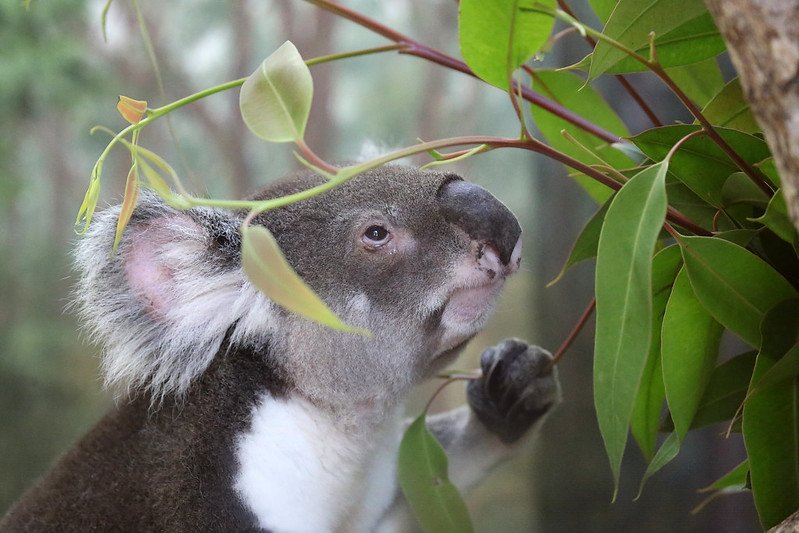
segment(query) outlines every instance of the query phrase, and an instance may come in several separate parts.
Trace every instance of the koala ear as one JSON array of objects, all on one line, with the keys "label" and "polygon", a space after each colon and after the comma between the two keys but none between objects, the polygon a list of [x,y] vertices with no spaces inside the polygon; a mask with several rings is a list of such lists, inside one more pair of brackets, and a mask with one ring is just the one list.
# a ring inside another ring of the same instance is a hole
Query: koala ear
[{"label": "koala ear", "polygon": [[97,215],[87,234],[78,244],[76,264],[81,276],[76,291],[76,302],[94,337],[106,345],[103,366],[106,385],[125,386],[130,392],[146,387],[157,400],[170,393],[183,394],[195,378],[205,371],[226,338],[232,343],[263,343],[273,326],[270,322],[272,305],[244,277],[240,264],[239,219],[223,211],[197,208],[183,213],[168,207],[153,193],[144,193],[141,197],[117,251],[111,253],[119,207],[109,209]]}]

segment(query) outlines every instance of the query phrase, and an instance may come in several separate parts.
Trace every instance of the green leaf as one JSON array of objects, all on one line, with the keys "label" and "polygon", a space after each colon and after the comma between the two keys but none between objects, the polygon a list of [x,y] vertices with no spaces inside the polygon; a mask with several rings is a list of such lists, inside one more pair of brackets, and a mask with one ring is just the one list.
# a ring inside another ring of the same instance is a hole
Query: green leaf
[{"label": "green leaf", "polygon": [[[687,140],[674,155],[669,166],[670,172],[706,202],[716,207],[722,207],[721,190],[729,175],[740,170],[705,134]],[[676,125],[650,129],[632,138],[632,142],[650,158],[656,161],[661,161],[678,141],[699,127],[691,125]],[[762,139],[737,131],[717,127],[718,134],[747,162],[753,164],[766,158],[769,154],[768,146]]]},{"label": "green leaf", "polygon": [[679,242],[692,287],[698,299],[717,321],[735,333],[752,346],[760,346],[760,335],[759,326],[766,312],[779,302],[795,296],[796,292],[790,284],[767,263],[747,250],[728,241],[710,237],[680,237]]},{"label": "green leaf", "polygon": [[[593,123],[621,137],[628,136],[628,130],[602,96],[589,86],[585,86],[584,81],[573,73],[548,70],[537,70],[533,77],[533,86],[543,95],[557,102],[577,115],[588,119]],[[532,115],[538,129],[552,147],[586,164],[592,165],[597,164],[598,160],[564,137],[562,131],[566,131],[579,143],[595,151],[599,157],[616,169],[630,167],[634,162],[625,154],[561,118],[538,106],[531,106]],[[610,188],[592,179],[578,181],[599,204],[605,203],[612,192]]]},{"label": "green leaf", "polygon": [[548,288],[558,282],[563,277],[570,267],[582,261],[596,256],[600,232],[604,221],[605,216],[610,204],[609,200],[595,213],[582,230],[574,244],[570,253],[566,261],[558,275],[551,281],[547,285]]},{"label": "green leaf", "polygon": [[241,115],[248,128],[258,137],[271,142],[286,142],[302,140],[309,115],[313,93],[313,85],[310,72],[296,48],[291,42],[287,41],[267,58],[263,62],[247,79],[242,86],[239,101]]},{"label": "green leaf", "polygon": [[666,213],[665,178],[667,164],[660,163],[643,170],[624,185],[616,195],[606,215],[599,242],[596,271],[596,292],[597,308],[594,368],[594,398],[598,421],[610,462],[617,492],[621,461],[626,445],[628,430],[637,394],[650,346],[652,321],[651,266],[654,249]]},{"label": "green leaf", "polygon": [[720,232],[716,234],[716,237],[729,241],[741,247],[747,247],[750,243],[758,234],[758,230],[750,229],[734,229]]},{"label": "green leaf", "polygon": [[680,447],[680,439],[674,431],[666,439],[660,447],[652,461],[648,465],[639,487],[638,498],[640,496],[646,483],[650,477],[656,473],[675,458],[679,451]]},{"label": "green leaf", "polygon": [[760,129],[743,95],[739,79],[736,77],[726,84],[719,93],[714,96],[701,112],[714,126],[729,128],[749,133],[755,133]]},{"label": "green leaf", "polygon": [[712,228],[714,219],[718,210],[700,198],[694,193],[683,183],[675,178],[670,173],[667,177],[666,187],[669,204],[688,217],[692,221],[705,228]]},{"label": "green leaf", "polygon": [[[799,508],[799,378],[792,378],[772,385],[753,394],[743,407],[743,436],[749,459],[752,493],[763,529],[771,528]],[[795,302],[789,302],[784,305],[776,306],[765,315],[761,330],[764,342],[758,355],[753,377],[754,384],[771,369],[795,341],[799,320]]]},{"label": "green leaf", "polygon": [[414,514],[425,532],[468,532],[473,530],[466,505],[455,487],[448,479],[448,461],[445,452],[426,426],[424,412],[407,429],[400,444],[398,464],[398,478],[400,486]]},{"label": "green leaf", "polygon": [[749,472],[749,464],[748,460],[745,460],[729,472],[710,485],[700,490],[700,492],[718,491],[730,488],[745,488],[747,484],[747,479]]},{"label": "green leaf", "polygon": [[[663,35],[706,12],[704,4],[701,0],[620,0],[610,16],[602,32],[607,36],[634,50],[646,45],[649,33],[654,31],[656,35]],[[594,80],[626,55],[621,51],[604,41],[599,41],[594,50],[588,79]]]},{"label": "green leaf", "polygon": [[277,304],[308,319],[334,329],[355,333],[367,334],[364,330],[352,327],[342,322],[296,273],[284,257],[275,239],[266,228],[259,226],[247,226],[242,228],[242,265],[247,276],[253,284],[271,300]]},{"label": "green leaf", "polygon": [[795,247],[797,247],[797,232],[792,222],[789,217],[784,195],[780,188],[774,195],[769,202],[765,213],[760,217],[751,220],[764,224],[767,227],[779,237]]},{"label": "green leaf", "polygon": [[759,162],[755,163],[755,166],[762,171],[773,185],[778,188],[781,186],[781,179],[775,164],[773,157],[769,157]]},{"label": "green leaf", "polygon": [[682,259],[678,246],[669,246],[656,254],[653,259],[652,266],[653,321],[650,348],[634,407],[631,423],[631,431],[645,458],[651,461],[654,456],[660,422],[660,415],[665,395],[661,362],[661,331],[664,314],[674,280],[681,267]]},{"label": "green leaf", "polygon": [[[656,36],[655,43],[658,62],[663,67],[674,67],[696,63],[714,57],[725,50],[725,44],[710,14],[706,12],[701,15],[682,24],[666,34]],[[607,69],[608,74],[617,74],[647,71],[646,67],[631,57],[625,57]],[[648,42],[645,46],[639,47],[636,51],[639,55],[648,58],[649,54],[649,47]]]},{"label": "green leaf", "polygon": [[508,90],[510,74],[521,65],[529,60],[546,42],[555,23],[552,16],[534,12],[528,9],[536,2],[554,9],[556,0],[494,0],[487,2],[480,0],[462,0],[460,4],[459,17],[459,35],[461,52],[465,61],[478,77],[491,84],[504,90]]},{"label": "green leaf", "polygon": [[676,277],[666,309],[663,325],[661,347],[662,355],[663,377],[668,406],[679,440],[683,440],[689,429],[713,370],[723,329],[704,308],[694,294],[684,267]]},{"label": "green leaf", "polygon": [[753,205],[758,207],[765,208],[769,202],[769,198],[744,172],[734,172],[725,181],[721,192],[722,204],[727,207],[737,204]]},{"label": "green leaf", "polygon": [[723,75],[714,57],[692,64],[668,68],[666,72],[669,76],[695,104],[701,107],[705,105],[723,88],[724,82]]},{"label": "green leaf", "polygon": [[603,24],[607,21],[616,5],[618,1],[614,0],[589,0],[589,3],[594,12]]},{"label": "green leaf", "polygon": [[712,484],[698,491],[701,493],[714,491],[711,495],[706,498],[691,511],[691,514],[695,515],[703,510],[705,506],[717,497],[723,494],[731,494],[743,492],[747,490],[749,470],[749,464],[748,459],[744,461]]},{"label": "green leaf", "polygon": [[690,429],[695,429],[730,419],[734,416],[745,398],[751,379],[756,357],[756,352],[752,351],[733,358],[718,366],[713,372],[694,416]]},{"label": "green leaf", "polygon": [[757,379],[753,379],[748,394],[753,395],[769,387],[788,379],[793,379],[799,376],[799,299],[791,299],[778,303],[766,316],[786,316],[779,324],[779,330],[772,326],[772,337],[764,340],[760,352],[767,351],[780,357],[777,361]]}]

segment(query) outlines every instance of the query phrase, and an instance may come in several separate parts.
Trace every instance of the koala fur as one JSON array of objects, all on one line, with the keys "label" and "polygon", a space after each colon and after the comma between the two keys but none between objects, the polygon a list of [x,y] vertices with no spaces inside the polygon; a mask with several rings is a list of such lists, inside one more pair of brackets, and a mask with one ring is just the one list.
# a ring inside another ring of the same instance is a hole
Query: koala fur
[{"label": "koala fur", "polygon": [[[76,263],[80,273],[76,304],[94,338],[104,346],[103,373],[107,385],[118,393],[118,404],[27,493],[0,522],[1,531],[388,531],[408,528],[405,505],[396,483],[396,454],[404,426],[404,401],[412,388],[451,362],[486,322],[505,278],[519,269],[521,230],[512,214],[488,192],[451,174],[391,166],[364,174],[323,195],[259,215],[253,222],[269,228],[294,269],[346,323],[372,331],[370,337],[330,330],[277,307],[251,285],[242,271],[239,227],[246,213],[198,207],[181,213],[144,191],[116,254],[111,252],[119,206],[98,214],[78,247]],[[547,352],[510,339],[483,353],[483,378],[468,385],[469,406],[429,417],[428,424],[450,455],[452,480],[462,489],[472,485],[559,401],[559,389]],[[324,179],[307,171],[279,181],[254,197],[260,199],[283,196],[317,185]]]}]

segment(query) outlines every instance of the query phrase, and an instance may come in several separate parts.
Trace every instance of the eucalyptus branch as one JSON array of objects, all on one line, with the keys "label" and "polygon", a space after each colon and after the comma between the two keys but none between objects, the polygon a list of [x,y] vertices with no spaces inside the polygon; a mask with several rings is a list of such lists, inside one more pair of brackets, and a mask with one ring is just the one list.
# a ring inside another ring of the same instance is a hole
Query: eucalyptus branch
[{"label": "eucalyptus branch", "polygon": [[[366,16],[330,0],[305,0],[308,2],[368,29],[400,45],[399,53],[416,56],[476,78],[476,74],[463,62],[421,43]],[[608,143],[616,143],[622,140],[616,135],[602,128],[528,88],[522,86],[521,95],[525,100],[546,110],[589,133]]]},{"label": "eucalyptus branch", "polygon": [[556,365],[560,360],[564,354],[570,347],[585,325],[593,312],[594,312],[596,304],[596,298],[592,298],[588,305],[567,337],[556,351],[553,356],[550,366]]},{"label": "eucalyptus branch", "polygon": [[530,10],[541,13],[548,14],[575,26],[584,34],[605,42],[642,64],[655,74],[672,92],[701,125],[709,137],[730,159],[745,174],[762,190],[770,197],[775,193],[768,184],[764,176],[754,167],[746,162],[720,135],[704,115],[701,110],[674,81],[657,61],[654,51],[653,38],[650,34],[651,59],[647,59],[628,47],[616,40],[607,36],[600,32],[581,23],[564,11],[539,4],[535,4]]}]

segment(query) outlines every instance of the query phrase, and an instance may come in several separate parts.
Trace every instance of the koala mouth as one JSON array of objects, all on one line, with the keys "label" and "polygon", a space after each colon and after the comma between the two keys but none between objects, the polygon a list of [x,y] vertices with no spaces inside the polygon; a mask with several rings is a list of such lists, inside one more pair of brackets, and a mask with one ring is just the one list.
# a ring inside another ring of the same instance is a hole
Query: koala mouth
[{"label": "koala mouth", "polygon": [[452,292],[445,305],[442,320],[442,324],[450,327],[458,325],[458,329],[470,326],[479,329],[493,308],[496,298],[504,284],[505,277],[494,277],[490,282],[472,287],[465,287],[456,289]]},{"label": "koala mouth", "polygon": [[504,284],[504,277],[498,276],[492,280],[479,285],[455,288],[441,308],[439,326],[441,336],[436,360],[445,354],[460,350],[472,337],[478,333],[488,320],[498,295]]}]

